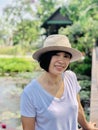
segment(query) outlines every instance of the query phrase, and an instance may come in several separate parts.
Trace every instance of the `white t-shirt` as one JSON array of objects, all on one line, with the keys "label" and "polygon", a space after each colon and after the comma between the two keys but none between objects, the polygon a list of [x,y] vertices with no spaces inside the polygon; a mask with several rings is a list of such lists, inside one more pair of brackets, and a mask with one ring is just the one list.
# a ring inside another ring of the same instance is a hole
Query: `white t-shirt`
[{"label": "white t-shirt", "polygon": [[36,119],[35,130],[78,130],[78,123],[77,119],[78,115],[78,105],[76,96],[80,89],[80,87],[77,81],[76,74],[71,71],[65,71],[63,75],[64,83],[64,92],[61,98],[58,98],[54,97],[45,90],[43,88],[38,82],[36,79],[34,79],[25,87],[23,92],[21,96],[21,115],[25,116],[26,117],[36,117]]}]

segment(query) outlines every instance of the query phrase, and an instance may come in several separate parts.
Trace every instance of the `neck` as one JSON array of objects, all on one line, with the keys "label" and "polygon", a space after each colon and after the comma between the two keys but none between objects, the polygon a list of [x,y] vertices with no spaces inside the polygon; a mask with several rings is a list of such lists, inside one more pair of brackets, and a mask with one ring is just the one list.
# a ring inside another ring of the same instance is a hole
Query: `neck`
[{"label": "neck", "polygon": [[49,74],[51,73],[45,72],[38,78],[38,80],[39,82],[44,89],[52,95],[59,98],[61,97],[64,91],[64,83],[62,79],[62,75],[57,75],[59,76],[53,75]]},{"label": "neck", "polygon": [[54,75],[47,72],[44,72],[42,76],[42,77],[44,80],[45,81],[52,85],[54,84],[58,84],[62,82],[62,75]]}]

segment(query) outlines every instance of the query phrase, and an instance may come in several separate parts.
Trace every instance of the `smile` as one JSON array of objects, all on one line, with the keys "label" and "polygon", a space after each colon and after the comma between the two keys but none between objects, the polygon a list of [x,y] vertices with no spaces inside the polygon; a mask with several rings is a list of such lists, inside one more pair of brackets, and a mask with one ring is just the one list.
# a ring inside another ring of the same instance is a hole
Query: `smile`
[{"label": "smile", "polygon": [[64,69],[65,67],[60,65],[56,65],[54,66],[58,69]]}]

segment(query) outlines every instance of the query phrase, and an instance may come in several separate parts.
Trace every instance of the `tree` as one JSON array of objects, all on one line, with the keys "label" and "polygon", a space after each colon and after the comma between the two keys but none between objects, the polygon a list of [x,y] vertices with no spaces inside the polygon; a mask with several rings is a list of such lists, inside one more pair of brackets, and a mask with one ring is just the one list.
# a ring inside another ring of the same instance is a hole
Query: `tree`
[{"label": "tree", "polygon": [[55,0],[40,0],[37,5],[36,7],[37,9],[37,13],[36,14],[39,20],[39,17],[42,22],[43,22],[49,17],[50,17],[51,14],[55,11],[56,7],[58,4],[56,3],[59,3]]},{"label": "tree", "polygon": [[73,45],[77,48],[81,50],[81,51],[85,53],[85,55],[91,55],[91,52],[93,44],[96,40],[97,38],[98,40],[98,1],[96,0],[92,0],[88,1],[90,0],[85,1],[79,0],[74,0],[74,1],[72,0],[69,6],[68,7],[64,6],[62,8],[62,14],[66,15],[66,13],[73,22],[72,26],[68,26],[67,28],[61,28],[60,33],[62,33],[68,35],[72,43],[74,43]]},{"label": "tree", "polygon": [[37,40],[36,39],[39,37],[39,31],[40,33],[38,26],[38,21],[24,20],[24,21],[18,24],[17,23],[17,28],[14,32],[13,37],[14,46],[15,45],[19,43],[20,43],[20,40],[22,44],[26,44],[25,43],[29,45],[33,44],[31,43]]},{"label": "tree", "polygon": [[31,7],[31,2],[28,0],[22,0],[18,1],[20,0],[15,0],[12,4],[12,5],[7,6],[4,10],[4,17],[5,19],[10,25],[17,26],[17,23],[19,23],[26,19],[30,19],[29,18],[33,19],[33,15],[32,17],[33,11]]},{"label": "tree", "polygon": [[68,7],[64,6],[63,6],[61,11],[63,15],[68,15],[69,17],[73,22],[74,23],[70,26],[65,27],[67,28],[61,28],[59,31],[59,33],[68,35],[69,38],[72,45],[73,46],[81,51],[84,55],[84,60],[81,61],[80,64],[74,63],[71,67],[72,70],[76,71],[77,75],[78,73],[78,72],[85,75],[91,76],[91,68],[92,60],[91,62],[92,56],[92,48],[95,42],[97,41],[98,37],[98,1],[96,0],[88,0],[84,1],[80,0],[72,0]]},{"label": "tree", "polygon": [[35,41],[38,37],[40,33],[39,28],[39,22],[35,17],[35,10],[34,12],[32,5],[34,4],[29,0],[16,0],[11,4],[13,5],[7,6],[4,10],[4,16],[5,22],[9,25],[7,29],[9,28],[13,39],[14,45],[17,44],[23,43],[25,44],[30,43],[34,40]]}]

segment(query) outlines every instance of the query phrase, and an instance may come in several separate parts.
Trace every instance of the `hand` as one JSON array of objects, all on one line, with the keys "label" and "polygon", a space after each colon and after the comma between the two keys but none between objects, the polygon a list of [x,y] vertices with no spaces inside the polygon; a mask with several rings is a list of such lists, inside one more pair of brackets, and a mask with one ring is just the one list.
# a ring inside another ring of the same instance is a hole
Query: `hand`
[{"label": "hand", "polygon": [[77,129],[80,130],[84,130],[81,128]]},{"label": "hand", "polygon": [[[96,123],[92,122],[89,122],[88,124],[88,128],[86,129],[82,129],[85,130],[98,130],[97,126],[96,128]],[[80,130],[82,130],[81,128]]]}]

